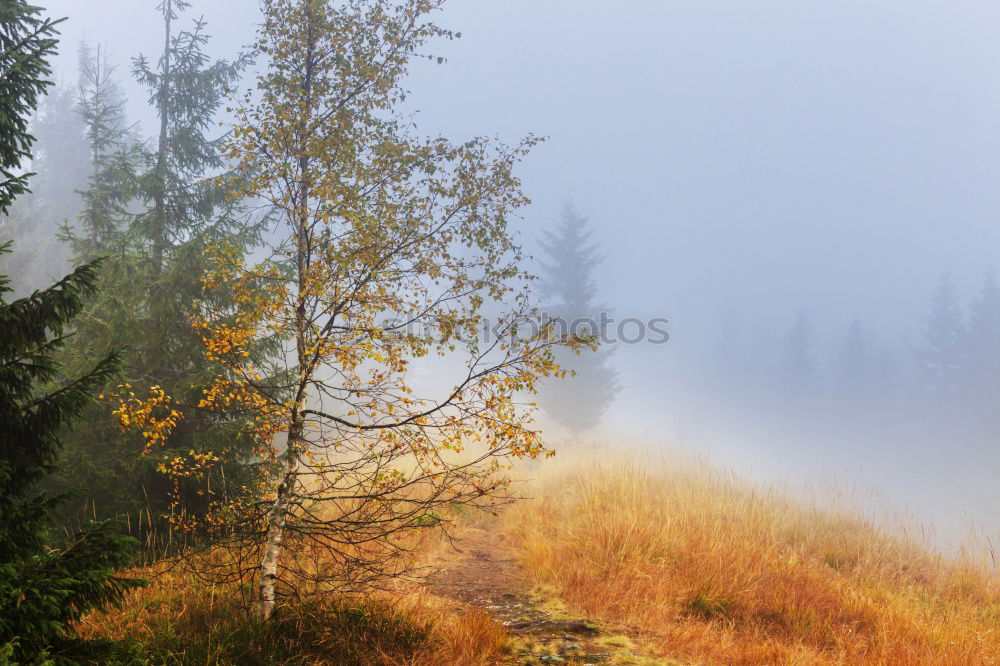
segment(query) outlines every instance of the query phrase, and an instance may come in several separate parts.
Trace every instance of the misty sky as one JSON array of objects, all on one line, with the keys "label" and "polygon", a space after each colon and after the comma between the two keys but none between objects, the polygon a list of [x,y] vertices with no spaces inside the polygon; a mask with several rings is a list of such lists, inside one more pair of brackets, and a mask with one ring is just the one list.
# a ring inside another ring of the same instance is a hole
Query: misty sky
[{"label": "misty sky", "polygon": [[[993,66],[1000,58],[1000,8],[992,2],[709,2],[549,0],[452,1],[440,21],[464,34],[460,41],[436,45],[433,53],[448,56],[447,66],[417,66],[411,85],[422,128],[456,137],[494,133],[511,140],[530,132],[550,137],[521,170],[535,205],[524,214],[530,225],[546,224],[569,198],[592,219],[609,258],[602,275],[607,298],[629,314],[667,314],[681,332],[687,320],[711,327],[725,310],[735,309],[750,317],[786,319],[796,309],[843,313],[883,326],[903,327],[923,308],[938,274],[949,270],[959,284],[972,289],[1000,251],[1000,83]],[[141,50],[154,54],[160,32],[149,0],[50,0],[50,13],[70,15],[64,37],[106,43],[122,61]],[[254,1],[200,2],[219,56],[232,52],[249,39],[258,12]],[[66,43],[61,63],[73,66],[73,57]],[[132,99],[137,116],[145,100]]]},{"label": "misty sky", "polygon": [[[523,232],[529,244],[569,199],[592,221],[607,258],[600,272],[602,295],[623,316],[666,316],[672,320],[673,343],[662,347],[619,351],[626,388],[617,411],[620,423],[669,398],[656,394],[657,381],[667,381],[685,348],[710,345],[724,317],[735,315],[751,326],[781,332],[800,308],[812,316],[823,345],[835,345],[855,315],[904,354],[915,338],[939,275],[950,271],[964,298],[973,294],[988,267],[1000,268],[1000,51],[1000,4],[983,0],[839,0],[828,2],[623,0],[615,3],[587,0],[452,0],[439,22],[463,34],[462,40],[434,45],[433,53],[449,59],[444,67],[424,62],[413,70],[411,103],[424,130],[458,139],[486,133],[512,141],[529,132],[549,137],[519,172],[535,204],[524,212]],[[52,15],[68,15],[60,64],[71,81],[78,37],[107,44],[127,74],[127,58],[139,52],[156,53],[161,32],[150,0],[46,0]],[[228,57],[251,38],[257,7],[253,0],[197,1],[209,24],[213,54]],[[132,115],[146,118],[145,99],[130,86]]]}]

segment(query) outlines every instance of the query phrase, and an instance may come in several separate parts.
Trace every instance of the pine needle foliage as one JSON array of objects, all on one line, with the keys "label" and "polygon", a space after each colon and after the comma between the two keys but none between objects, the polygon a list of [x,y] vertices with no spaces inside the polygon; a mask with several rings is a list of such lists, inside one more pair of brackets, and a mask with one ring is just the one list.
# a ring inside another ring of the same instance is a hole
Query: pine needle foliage
[{"label": "pine needle foliage", "polygon": [[[210,265],[205,250],[211,243],[223,243],[244,253],[257,239],[260,221],[245,216],[241,201],[230,196],[229,178],[219,148],[220,136],[212,135],[221,103],[250,61],[244,54],[232,60],[213,60],[205,53],[210,39],[201,19],[184,26],[179,15],[191,3],[165,0],[156,7],[164,32],[155,57],[136,56],[132,61],[132,75],[148,92],[148,99],[159,120],[157,135],[141,142],[123,115],[124,101],[111,69],[99,51],[83,62],[86,84],[80,106],[91,139],[94,170],[77,228],[66,233],[80,262],[107,254],[99,297],[89,304],[78,321],[77,340],[67,358],[67,367],[74,373],[113,348],[128,345],[121,378],[101,388],[105,395],[163,390],[187,404],[198,404],[202,388],[219,370],[203,360],[201,334],[190,325],[205,298],[200,279]],[[167,439],[150,448],[141,438],[122,431],[105,410],[94,407],[85,426],[74,433],[64,461],[60,485],[71,485],[82,475],[92,487],[75,513],[64,517],[69,525],[84,517],[126,514],[128,531],[148,544],[169,538],[168,522],[176,517],[174,499],[185,496],[193,510],[205,509],[200,499],[206,486],[224,494],[227,484],[242,485],[241,470],[248,458],[238,419],[220,420],[204,413],[191,417]],[[211,475],[195,475],[179,484],[162,474],[164,461],[184,453],[226,446],[235,451],[234,464]],[[226,303],[229,295],[218,291],[209,298]]]},{"label": "pine needle foliage", "polygon": [[14,656],[31,659],[64,635],[71,623],[88,610],[120,601],[124,592],[140,582],[116,577],[114,571],[128,563],[131,540],[121,536],[110,522],[91,523],[56,550],[49,547],[48,537],[52,511],[66,496],[50,496],[37,490],[52,469],[61,448],[59,432],[72,423],[92,398],[95,388],[111,378],[119,366],[119,354],[111,353],[86,374],[54,390],[40,390],[59,374],[53,353],[65,342],[64,327],[83,307],[84,298],[94,292],[98,262],[82,266],[50,288],[8,303],[3,296],[11,291],[9,279],[0,275],[0,504],[0,644],[15,643]]},{"label": "pine needle foliage", "polygon": [[[48,537],[54,508],[67,497],[40,492],[40,485],[52,471],[62,445],[59,433],[73,422],[92,398],[94,388],[110,379],[119,366],[119,352],[109,353],[88,371],[52,389],[60,369],[54,355],[65,342],[65,328],[82,309],[86,298],[93,295],[98,276],[99,260],[82,266],[50,287],[19,299],[7,300],[13,290],[9,277],[0,274],[0,658],[6,663],[38,663],[55,646],[57,654],[66,644],[72,623],[89,610],[120,601],[126,591],[142,582],[116,577],[114,571],[128,563],[131,540],[120,535],[111,523],[90,523],[60,547],[52,547]],[[33,139],[27,132],[27,118],[36,107],[37,97],[49,84],[47,58],[55,52],[55,22],[42,17],[39,8],[14,0],[0,5],[0,148],[4,182],[0,183],[0,209],[5,215],[16,195],[27,191],[27,174],[15,175],[29,155]],[[0,244],[0,255],[10,251],[10,243]]]}]

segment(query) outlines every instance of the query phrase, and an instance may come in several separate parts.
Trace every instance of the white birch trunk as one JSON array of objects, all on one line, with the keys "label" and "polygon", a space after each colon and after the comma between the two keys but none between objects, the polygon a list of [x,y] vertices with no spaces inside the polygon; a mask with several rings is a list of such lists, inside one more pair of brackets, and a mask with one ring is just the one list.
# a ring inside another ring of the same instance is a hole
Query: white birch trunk
[{"label": "white birch trunk", "polygon": [[278,494],[268,516],[268,526],[260,568],[258,612],[263,620],[269,619],[275,606],[277,573],[286,522],[297,470],[298,447],[290,440],[286,455],[284,478],[278,489]]},{"label": "white birch trunk", "polygon": [[[284,477],[278,489],[277,496],[268,517],[268,528],[260,568],[259,591],[260,595],[259,608],[260,616],[267,621],[274,610],[278,567],[286,524],[295,486],[299,455],[304,445],[303,439],[305,428],[303,412],[310,373],[306,339],[310,324],[306,308],[307,293],[306,280],[309,264],[310,192],[309,161],[307,154],[298,158],[299,179],[297,183],[298,195],[294,213],[294,224],[297,247],[296,264],[298,294],[295,307],[297,361],[299,377],[295,408],[290,419],[285,457]],[[315,38],[311,25],[307,35],[307,51],[303,84],[303,97],[307,100],[311,99]]]}]

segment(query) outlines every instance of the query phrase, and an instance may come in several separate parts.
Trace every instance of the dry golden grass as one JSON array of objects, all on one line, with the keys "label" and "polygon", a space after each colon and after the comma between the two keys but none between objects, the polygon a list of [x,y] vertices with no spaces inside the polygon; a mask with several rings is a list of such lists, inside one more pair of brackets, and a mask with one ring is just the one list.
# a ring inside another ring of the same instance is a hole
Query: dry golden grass
[{"label": "dry golden grass", "polygon": [[[505,512],[498,527],[512,534],[520,557],[533,581],[550,589],[575,617],[578,613],[638,630],[646,653],[651,648],[672,663],[771,665],[970,665],[1000,663],[1000,579],[989,563],[943,557],[909,538],[881,529],[846,510],[824,509],[773,490],[755,488],[702,464],[604,455],[601,462],[565,464],[558,460],[536,467],[544,476],[530,492],[535,498]],[[78,627],[83,637],[118,640],[112,659],[104,657],[94,663],[206,664],[481,665],[509,662],[509,636],[483,609],[454,614],[454,605],[413,590],[359,597],[317,596],[283,605],[271,623],[258,623],[243,602],[237,585],[211,585],[177,568],[169,571],[162,564],[136,573],[151,578],[151,585],[130,595],[122,609],[87,616]],[[442,545],[432,538],[417,548],[425,556]]]},{"label": "dry golden grass", "polygon": [[121,608],[87,615],[76,628],[83,638],[105,642],[109,650],[95,656],[93,663],[108,664],[234,665],[279,664],[362,666],[481,666],[496,662],[507,644],[507,632],[484,611],[473,610],[463,615],[452,613],[438,600],[416,592],[384,593],[362,597],[323,595],[279,605],[271,622],[260,623],[243,601],[237,587],[208,584],[196,576],[160,565],[131,573],[150,580],[149,586],[131,593]]},{"label": "dry golden grass", "polygon": [[575,611],[634,627],[647,634],[662,655],[703,663],[760,665],[787,664],[944,665],[967,666],[1000,662],[1000,579],[984,564],[946,560],[917,544],[843,512],[820,510],[808,503],[791,501],[775,491],[759,491],[703,465],[634,460],[558,466],[537,484],[535,500],[521,504],[505,516],[505,526],[515,535],[521,559],[536,582],[553,586]]},{"label": "dry golden grass", "polygon": [[[76,627],[81,637],[106,647],[91,663],[110,664],[232,665],[281,664],[360,666],[481,666],[498,662],[508,642],[507,631],[480,608],[457,614],[453,605],[430,595],[406,580],[379,590],[361,584],[338,588],[337,583],[352,583],[348,568],[355,561],[383,560],[387,575],[417,567],[445,543],[438,531],[422,531],[401,534],[390,543],[377,543],[351,547],[314,538],[302,544],[289,538],[283,564],[296,572],[296,597],[278,605],[270,622],[259,622],[249,601],[254,595],[252,576],[234,574],[259,558],[259,554],[221,547],[180,560],[167,560],[128,572],[128,576],[150,580],[148,586],[130,593],[120,608],[87,614]],[[194,571],[212,572],[214,583]],[[361,589],[354,595],[342,589]]]}]

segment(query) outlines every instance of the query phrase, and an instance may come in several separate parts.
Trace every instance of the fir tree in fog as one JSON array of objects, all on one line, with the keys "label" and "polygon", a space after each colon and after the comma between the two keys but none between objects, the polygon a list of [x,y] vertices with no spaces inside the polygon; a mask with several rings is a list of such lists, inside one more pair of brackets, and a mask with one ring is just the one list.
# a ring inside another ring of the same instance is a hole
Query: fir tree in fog
[{"label": "fir tree in fog", "polygon": [[[201,335],[190,326],[199,308],[221,305],[203,296],[200,280],[211,260],[205,248],[215,241],[238,255],[258,238],[257,223],[248,220],[238,202],[228,199],[229,183],[215,133],[218,113],[225,95],[249,63],[247,57],[213,61],[204,53],[209,39],[200,19],[189,29],[177,30],[178,10],[190,6],[186,1],[166,0],[158,8],[166,33],[161,52],[152,59],[140,56],[133,60],[133,77],[146,88],[159,121],[157,136],[139,142],[124,115],[124,97],[103,51],[85,53],[80,106],[90,144],[92,175],[84,195],[85,207],[76,228],[67,232],[79,261],[106,255],[100,293],[82,312],[66,367],[73,372],[110,348],[129,346],[122,369],[123,379],[140,396],[151,389],[151,376],[160,388],[190,404],[197,404],[204,387],[218,370],[205,360]],[[155,469],[163,458],[211,446],[217,437],[237,451],[247,443],[238,419],[217,425],[204,413],[187,420],[163,450],[145,451],[141,442],[120,433],[116,421],[97,407],[71,436],[65,458],[63,484],[83,477],[92,489],[85,498],[86,513],[99,515],[129,515],[133,529],[160,528],[150,518],[167,516],[171,483]],[[219,489],[241,480],[238,464],[221,471],[225,478],[201,479]],[[115,391],[116,383],[104,387],[107,392]],[[196,493],[194,486],[181,492]]]},{"label": "fir tree in fog", "polygon": [[894,406],[898,397],[898,384],[896,376],[896,366],[890,351],[868,327],[862,325],[856,316],[851,322],[838,350],[833,379],[833,397],[843,407],[854,413],[861,411],[870,415]]},{"label": "fir tree in fog", "polygon": [[[128,590],[140,586],[141,582],[116,576],[116,570],[128,565],[131,541],[118,535],[112,522],[94,523],[60,541],[51,537],[54,510],[72,496],[46,494],[42,488],[63,446],[61,434],[71,429],[86,406],[93,402],[92,390],[112,377],[119,361],[117,350],[96,361],[81,374],[59,382],[55,354],[71,337],[63,334],[96,284],[98,265],[83,265],[54,284],[21,299],[10,299],[10,278],[0,272],[0,664],[81,663],[83,652],[101,662],[99,646],[79,641],[73,626],[88,611],[120,603]],[[31,158],[34,138],[28,131],[28,115],[36,110],[40,94],[51,85],[49,59],[56,53],[57,22],[41,15],[41,9],[23,2],[4,3],[0,16],[0,118],[5,130],[0,135],[0,215],[6,215],[14,198],[27,194],[30,174],[20,170]],[[11,243],[1,243],[0,254],[10,252]]]},{"label": "fir tree in fog", "polygon": [[63,238],[68,241],[77,261],[88,261],[121,245],[125,212],[134,194],[135,173],[139,158],[139,145],[131,135],[125,112],[126,98],[106,47],[99,46],[94,49],[82,42],[78,51],[79,97],[76,109],[83,124],[89,161],[89,174],[86,187],[81,189],[83,207],[75,224],[63,226]]},{"label": "fir tree in fog", "polygon": [[978,295],[973,299],[970,308],[967,334],[966,371],[963,378],[965,399],[978,418],[987,420],[995,425],[998,420],[998,409],[1000,405],[1000,289],[994,271],[989,271],[984,279]]},{"label": "fir tree in fog", "polygon": [[38,172],[32,180],[33,197],[40,200],[43,208],[39,217],[49,224],[73,219],[80,212],[81,200],[79,191],[85,188],[89,163],[83,123],[76,107],[77,92],[73,87],[65,86],[52,89],[42,103],[32,126],[37,141],[33,158],[33,168]]},{"label": "fir tree in fog", "polygon": [[785,390],[795,392],[814,389],[819,375],[815,357],[815,343],[812,325],[805,312],[799,311],[784,337],[782,351],[782,383]]},{"label": "fir tree in fog", "polygon": [[74,86],[65,85],[50,87],[31,120],[30,129],[35,138],[31,166],[36,173],[31,180],[31,190],[17,199],[9,215],[0,224],[0,241],[16,239],[15,252],[0,257],[0,271],[18,275],[17,293],[26,293],[69,270],[70,250],[57,238],[59,227],[79,215],[82,203],[79,191],[86,187],[89,169],[88,151],[83,120],[77,110],[78,92]]},{"label": "fir tree in fog", "polygon": [[943,407],[959,396],[967,356],[966,335],[960,303],[954,285],[949,276],[945,275],[940,280],[932,299],[931,309],[925,321],[923,347],[917,352],[915,389],[919,397],[936,402]]},{"label": "fir tree in fog", "polygon": [[91,176],[95,177],[98,169],[110,155],[122,146],[128,130],[125,111],[126,98],[106,47],[99,45],[95,49],[83,41],[78,49],[78,63],[80,83],[77,109],[85,126],[92,170]]},{"label": "fir tree in fog", "polygon": [[[588,221],[579,214],[571,204],[566,203],[554,229],[544,231],[540,242],[544,254],[538,288],[543,303],[549,315],[562,321],[567,327],[567,334],[600,335],[601,313],[610,311],[597,303],[598,284],[593,273],[602,260],[597,246],[592,243]],[[574,354],[571,350],[558,350],[557,363],[574,373],[572,377],[560,382],[549,382],[541,393],[540,405],[547,414],[576,434],[597,426],[620,389],[617,372],[610,363],[611,349],[604,347],[593,353]]]},{"label": "fir tree in fog", "polygon": [[217,113],[225,97],[250,62],[250,56],[242,53],[233,61],[220,60],[212,62],[204,51],[209,40],[204,20],[195,20],[191,29],[171,34],[179,12],[192,6],[187,0],[163,0],[159,6],[167,34],[163,49],[154,65],[144,54],[133,59],[133,76],[148,90],[149,102],[157,111],[159,124],[155,147],[147,156],[148,171],[140,176],[140,196],[147,204],[146,209],[135,216],[132,223],[151,238],[152,278],[159,279],[166,269],[165,262],[179,255],[187,243],[202,236],[244,231],[235,220],[233,206],[226,200],[226,189],[206,176],[216,176],[225,164],[219,149],[221,137],[208,135],[217,125]]}]

